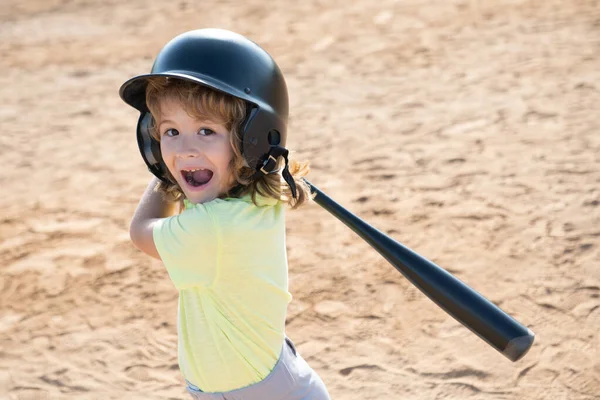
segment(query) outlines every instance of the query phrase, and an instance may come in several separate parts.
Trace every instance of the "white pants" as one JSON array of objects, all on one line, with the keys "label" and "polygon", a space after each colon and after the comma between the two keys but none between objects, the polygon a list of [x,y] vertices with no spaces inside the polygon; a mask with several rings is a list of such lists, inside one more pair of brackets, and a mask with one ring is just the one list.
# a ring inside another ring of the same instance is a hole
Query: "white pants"
[{"label": "white pants", "polygon": [[272,371],[261,381],[246,387],[226,392],[202,392],[199,388],[187,381],[187,390],[195,400],[330,400],[330,397],[322,380],[298,353],[290,339],[286,337],[280,357]]}]

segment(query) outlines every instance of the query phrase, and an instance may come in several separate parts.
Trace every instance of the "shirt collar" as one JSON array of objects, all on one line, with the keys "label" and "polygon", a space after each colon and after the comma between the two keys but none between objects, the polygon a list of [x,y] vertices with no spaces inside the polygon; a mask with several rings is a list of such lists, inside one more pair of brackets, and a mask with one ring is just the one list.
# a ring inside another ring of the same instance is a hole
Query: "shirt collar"
[{"label": "shirt collar", "polygon": [[[256,201],[259,206],[273,206],[277,204],[279,200],[269,197],[261,196],[260,194],[256,194]],[[217,201],[226,202],[240,202],[240,201],[248,203],[252,203],[252,198],[251,194],[246,194],[239,198],[228,198],[220,199],[218,198],[211,201],[212,202],[219,202]],[[193,203],[187,199],[184,199],[183,202],[186,210],[187,209],[193,208],[199,204]]]}]

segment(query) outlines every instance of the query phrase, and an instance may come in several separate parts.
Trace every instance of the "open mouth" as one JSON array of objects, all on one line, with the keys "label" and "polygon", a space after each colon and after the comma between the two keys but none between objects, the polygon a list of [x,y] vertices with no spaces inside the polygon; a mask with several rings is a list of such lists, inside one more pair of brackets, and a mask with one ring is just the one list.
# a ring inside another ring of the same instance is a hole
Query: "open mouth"
[{"label": "open mouth", "polygon": [[207,184],[212,178],[213,174],[212,170],[204,169],[191,169],[189,170],[181,170],[181,174],[184,179],[190,186],[197,187]]}]

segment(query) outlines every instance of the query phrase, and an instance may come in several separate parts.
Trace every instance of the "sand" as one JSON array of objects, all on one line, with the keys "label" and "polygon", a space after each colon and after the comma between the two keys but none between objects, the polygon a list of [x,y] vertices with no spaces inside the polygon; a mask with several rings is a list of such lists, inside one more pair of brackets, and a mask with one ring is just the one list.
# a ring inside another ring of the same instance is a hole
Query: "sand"
[{"label": "sand", "polygon": [[127,224],[150,177],[139,155],[134,135],[137,113],[120,100],[117,89],[127,78],[150,70],[154,56],[172,36],[194,28],[221,27],[247,35],[270,51],[287,78],[291,103],[289,144],[296,158],[312,161],[310,181],[361,218],[443,267],[486,296],[537,334],[534,346],[520,362],[510,362],[436,306],[351,231],[316,204],[287,214],[291,303],[286,329],[301,353],[324,379],[334,399],[600,399],[600,122],[600,5],[592,0],[421,1],[179,1],[3,0],[0,6],[0,192],[0,399],[187,399],[176,358],[176,292],[162,264],[138,252],[129,241]]}]

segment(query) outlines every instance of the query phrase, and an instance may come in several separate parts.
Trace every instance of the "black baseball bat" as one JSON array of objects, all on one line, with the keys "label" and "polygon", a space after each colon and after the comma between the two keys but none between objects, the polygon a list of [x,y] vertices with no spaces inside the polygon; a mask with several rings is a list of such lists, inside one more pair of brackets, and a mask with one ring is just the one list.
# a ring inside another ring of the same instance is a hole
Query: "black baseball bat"
[{"label": "black baseball bat", "polygon": [[534,340],[534,333],[470,287],[442,268],[367,223],[337,203],[309,182],[306,181],[315,196],[314,201],[350,228],[376,250],[414,285],[445,311],[513,362],[522,358],[530,348]]}]

